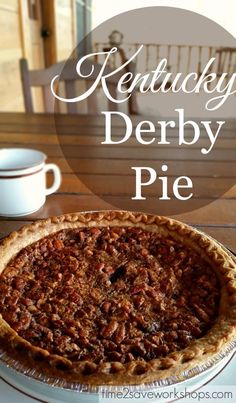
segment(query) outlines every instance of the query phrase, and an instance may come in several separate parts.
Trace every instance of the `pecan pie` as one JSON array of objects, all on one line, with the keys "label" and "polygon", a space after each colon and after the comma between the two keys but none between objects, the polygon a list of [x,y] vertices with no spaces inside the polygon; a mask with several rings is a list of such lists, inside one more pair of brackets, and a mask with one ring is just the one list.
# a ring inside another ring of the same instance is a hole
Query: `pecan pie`
[{"label": "pecan pie", "polygon": [[50,375],[93,385],[108,384],[139,384],[157,380],[180,373],[199,364],[225,347],[236,335],[236,264],[223,248],[215,242],[187,225],[168,218],[129,212],[108,211],[103,212],[65,215],[34,223],[10,235],[3,243],[0,249],[0,339],[4,349],[15,358]]}]

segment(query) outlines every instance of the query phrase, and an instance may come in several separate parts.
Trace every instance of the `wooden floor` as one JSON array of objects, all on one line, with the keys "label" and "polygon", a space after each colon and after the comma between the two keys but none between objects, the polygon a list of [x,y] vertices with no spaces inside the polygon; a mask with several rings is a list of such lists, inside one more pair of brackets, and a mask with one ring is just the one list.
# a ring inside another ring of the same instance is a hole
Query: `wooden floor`
[{"label": "wooden floor", "polygon": [[[1,113],[0,118],[0,147],[21,147],[34,148],[44,151],[48,156],[48,162],[54,162],[61,168],[63,180],[58,193],[48,197],[45,206],[35,214],[17,219],[10,219],[2,218],[0,222],[0,237],[4,236],[11,231],[18,228],[26,222],[69,212],[112,208],[112,201],[116,202],[120,200],[128,209],[132,209],[132,201],[130,195],[134,182],[134,173],[130,169],[130,157],[134,166],[148,166],[149,162],[159,172],[163,162],[169,166],[168,174],[171,184],[176,176],[183,175],[187,163],[188,168],[186,174],[192,178],[197,190],[191,203],[192,211],[179,214],[174,217],[195,226],[209,234],[236,252],[236,120],[230,120],[216,144],[213,151],[207,155],[206,159],[199,159],[195,148],[209,147],[209,139],[202,133],[199,142],[191,147],[183,146],[175,152],[178,144],[177,129],[172,131],[170,139],[171,143],[163,149],[159,147],[157,143],[142,149],[134,138],[126,144],[117,145],[112,153],[112,159],[109,153],[109,146],[100,144],[104,139],[104,121],[102,117],[80,116],[59,116],[60,134],[60,144],[55,128],[53,115],[29,115],[13,113]],[[156,194],[160,191],[160,185],[150,186],[147,191],[149,211],[158,214],[163,214],[159,211]],[[82,181],[88,182],[92,179],[97,195],[105,191],[109,196],[109,204],[94,194]],[[122,127],[118,119],[113,128],[114,139],[119,139]],[[199,204],[199,200],[205,203],[205,207],[194,210]],[[133,117],[134,125],[139,121],[140,117]],[[63,151],[70,157],[66,160]],[[229,188],[227,192],[222,194],[225,188]],[[79,179],[75,172],[79,172]],[[86,150],[89,145],[89,154]],[[104,191],[104,182],[106,186]]]}]

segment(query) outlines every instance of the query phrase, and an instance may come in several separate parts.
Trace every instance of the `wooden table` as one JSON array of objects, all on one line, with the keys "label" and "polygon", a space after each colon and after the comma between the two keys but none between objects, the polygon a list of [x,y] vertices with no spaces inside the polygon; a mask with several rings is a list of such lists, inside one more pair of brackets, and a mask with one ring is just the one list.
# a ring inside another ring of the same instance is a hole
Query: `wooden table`
[{"label": "wooden table", "polygon": [[[25,147],[34,148],[44,151],[48,156],[48,162],[54,162],[61,168],[63,180],[61,187],[57,193],[48,197],[45,205],[40,211],[28,216],[14,219],[0,218],[0,237],[6,236],[9,232],[18,228],[27,222],[69,212],[82,211],[113,208],[112,206],[91,192],[78,178],[73,172],[64,157],[59,144],[52,115],[40,114],[0,113],[0,147]],[[173,216],[204,231],[214,237],[236,253],[236,186],[233,186],[228,192],[219,198],[210,200],[211,203],[197,210]],[[103,181],[109,181],[110,172],[106,169],[107,165],[99,148],[104,132],[103,124],[104,120],[102,116],[96,117],[79,115],[61,116],[61,124],[63,128],[63,134],[59,140],[69,145],[74,158],[75,150],[74,144],[86,145],[92,138],[95,142],[99,156],[97,163],[98,186]],[[220,160],[216,163],[224,163],[226,153],[230,153],[232,160],[236,161],[236,120],[230,120],[228,131],[216,145]],[[195,160],[194,171],[196,180],[202,180],[202,176],[209,175],[209,186],[212,185],[211,169],[213,161],[204,167]],[[127,186],[125,172],[127,160],[127,150],[124,145],[117,154],[117,160],[111,164],[115,172],[118,159],[124,159],[122,165],[124,172],[117,172],[117,176],[124,175],[124,186]],[[81,163],[82,175],[88,171],[91,161],[83,159]],[[120,188],[111,183],[111,197],[113,192],[120,193],[114,196],[125,197]],[[221,186],[222,182],[228,180],[228,170],[226,169],[225,176],[216,182],[216,186]],[[118,120],[114,129],[117,134],[120,130],[120,125]],[[132,121],[136,124],[141,118],[135,116]],[[153,205],[153,212],[160,213],[157,206]],[[189,170],[194,169],[190,157]],[[207,197],[201,194],[197,197]],[[235,176],[236,172],[231,173]]]}]

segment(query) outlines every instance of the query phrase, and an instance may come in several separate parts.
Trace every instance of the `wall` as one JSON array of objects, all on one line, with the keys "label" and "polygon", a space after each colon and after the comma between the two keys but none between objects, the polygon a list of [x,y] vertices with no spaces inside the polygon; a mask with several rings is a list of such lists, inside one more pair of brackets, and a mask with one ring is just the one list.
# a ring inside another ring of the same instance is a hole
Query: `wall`
[{"label": "wall", "polygon": [[23,100],[21,92],[21,86],[19,70],[19,59],[23,56],[22,50],[21,31],[19,13],[19,5],[18,0],[0,0],[0,95],[0,111],[7,111],[11,110],[18,111],[23,111]]},{"label": "wall", "polygon": [[[28,0],[0,0],[0,111],[24,111],[24,106],[21,85],[19,67],[19,59],[23,57],[28,59],[29,67],[34,69],[43,68],[45,64],[44,61],[43,43],[41,35],[41,31],[42,25],[41,20],[33,20],[29,18],[28,5]],[[46,22],[51,34],[45,48],[46,54],[46,64],[47,66],[68,58],[76,43],[75,20],[75,0],[37,0],[37,4],[46,7]],[[35,97],[35,110],[41,112],[43,108],[40,92],[38,89],[33,91],[33,95],[38,95]]]},{"label": "wall", "polygon": [[66,60],[70,55],[74,48],[75,44],[75,7],[74,0],[55,0],[55,5],[54,9],[55,15],[55,28],[56,50],[56,56],[58,61]]}]

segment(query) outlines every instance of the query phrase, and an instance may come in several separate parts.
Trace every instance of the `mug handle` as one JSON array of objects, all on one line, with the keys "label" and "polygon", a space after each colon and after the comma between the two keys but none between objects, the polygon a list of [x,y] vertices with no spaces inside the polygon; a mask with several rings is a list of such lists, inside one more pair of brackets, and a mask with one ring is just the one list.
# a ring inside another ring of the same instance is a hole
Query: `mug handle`
[{"label": "mug handle", "polygon": [[58,166],[52,163],[50,163],[45,165],[44,169],[45,175],[48,171],[52,171],[54,175],[54,181],[51,187],[45,190],[45,196],[49,195],[57,191],[61,184],[61,174],[60,170]]}]

